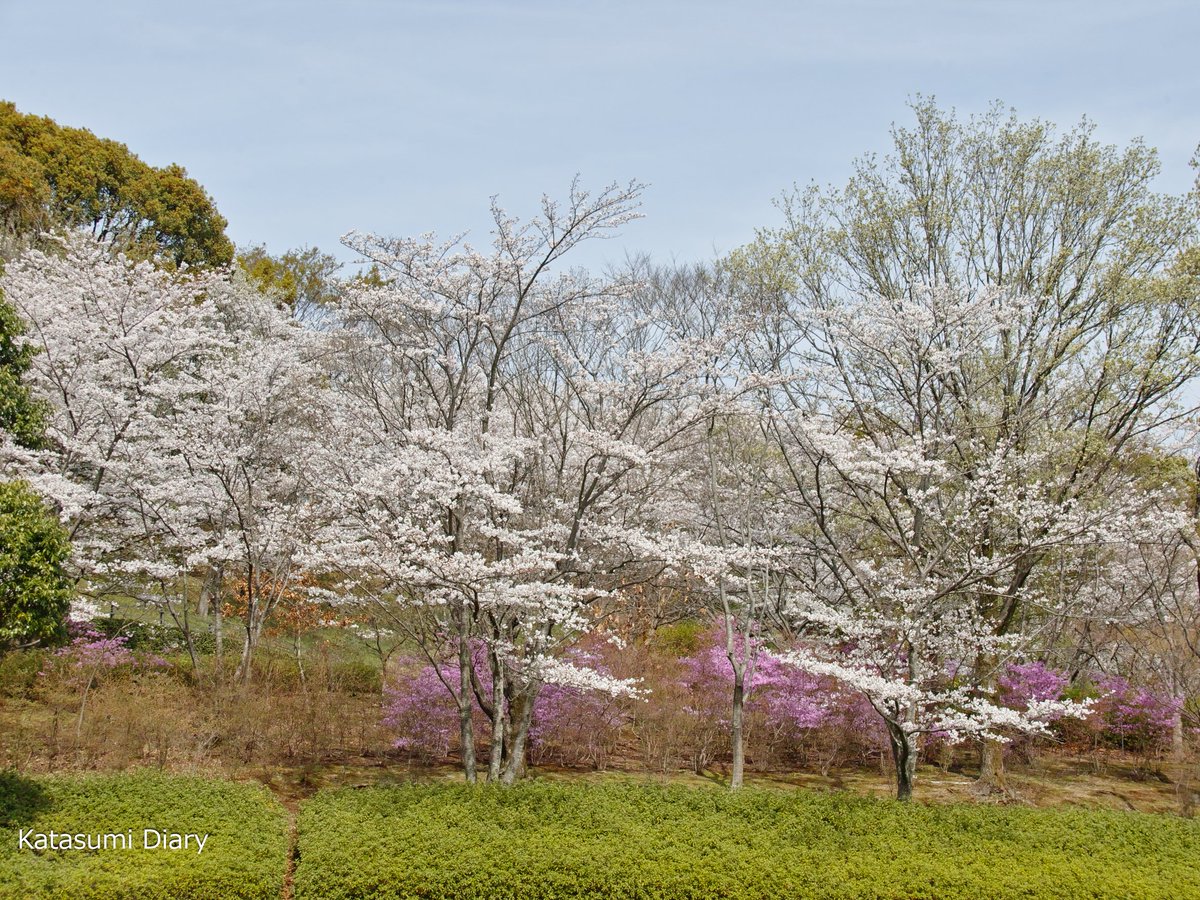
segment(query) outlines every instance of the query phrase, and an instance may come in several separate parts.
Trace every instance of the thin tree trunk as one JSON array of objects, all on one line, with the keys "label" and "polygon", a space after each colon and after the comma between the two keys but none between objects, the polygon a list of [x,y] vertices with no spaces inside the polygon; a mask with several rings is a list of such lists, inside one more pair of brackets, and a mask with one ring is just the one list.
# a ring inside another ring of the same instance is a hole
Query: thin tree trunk
[{"label": "thin tree trunk", "polygon": [[467,783],[473,784],[477,783],[477,772],[472,713],[472,689],[471,680],[472,660],[467,602],[463,601],[459,610],[458,635],[459,671],[460,676],[458,696],[458,709],[463,772]]},{"label": "thin tree trunk", "polygon": [[241,658],[235,674],[235,680],[242,685],[249,685],[251,678],[251,659],[256,641],[255,631],[257,612],[258,593],[255,589],[256,573],[255,567],[252,563],[247,566],[246,593],[245,634]]},{"label": "thin tree trunk", "polygon": [[889,721],[886,722],[893,759],[897,789],[897,800],[906,802],[912,799],[918,752],[913,736],[905,731],[902,724]]},{"label": "thin tree trunk", "polygon": [[184,581],[182,606],[182,618],[177,614],[165,582],[160,580],[159,587],[161,602],[157,603],[161,623],[164,606],[169,613],[184,638],[191,665],[193,679],[199,677],[198,662],[193,637],[191,632],[188,612],[189,606],[187,595],[187,580],[185,575]]},{"label": "thin tree trunk", "polygon": [[730,781],[731,790],[738,790],[743,785],[744,761],[744,704],[745,668],[741,665],[734,665],[734,682],[731,726],[732,740],[732,767]]},{"label": "thin tree trunk", "polygon": [[187,649],[192,667],[192,677],[198,681],[199,679],[199,671],[197,655],[193,638],[190,628],[187,600],[185,596],[183,603],[183,620],[181,629],[184,635]]},{"label": "thin tree trunk", "polygon": [[306,675],[302,658],[302,645],[300,632],[298,628],[294,635],[294,650],[298,667],[298,674],[302,688],[307,692]]},{"label": "thin tree trunk", "polygon": [[242,652],[235,675],[235,681],[242,685],[248,685],[251,680],[251,660],[253,651],[252,630],[251,626],[247,623],[244,636]]},{"label": "thin tree trunk", "polygon": [[80,707],[76,723],[75,731],[76,747],[78,745],[84,720],[87,699],[90,691],[95,681],[95,672],[93,671],[90,675],[82,695]]},{"label": "thin tree trunk", "polygon": [[224,682],[224,661],[223,622],[222,606],[219,596],[214,608],[215,612],[212,626],[214,635],[215,645],[215,678],[218,683]]},{"label": "thin tree trunk", "polygon": [[266,614],[260,610],[253,609],[248,615],[243,646],[242,656],[235,676],[237,681],[244,685],[248,685],[252,678],[252,663],[253,655],[261,639],[266,621]]},{"label": "thin tree trunk", "polygon": [[209,615],[212,605],[220,606],[220,587],[222,579],[222,566],[210,566],[203,581],[198,603],[197,614],[204,619]]}]

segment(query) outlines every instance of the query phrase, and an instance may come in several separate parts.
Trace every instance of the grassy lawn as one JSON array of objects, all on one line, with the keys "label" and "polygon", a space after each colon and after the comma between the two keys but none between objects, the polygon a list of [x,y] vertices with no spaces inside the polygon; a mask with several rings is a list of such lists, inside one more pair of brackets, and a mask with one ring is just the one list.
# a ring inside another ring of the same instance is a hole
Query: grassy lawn
[{"label": "grassy lawn", "polygon": [[[159,898],[200,900],[278,898],[282,891],[288,847],[286,811],[264,788],[240,783],[143,772],[121,775],[24,777],[0,772],[0,898],[45,898],[91,900]],[[125,848],[117,838],[108,838],[109,847],[88,848],[89,843],[101,845],[104,835],[124,835]],[[172,834],[186,835],[186,846],[171,850]],[[39,840],[56,843],[60,849],[36,849]],[[160,833],[146,837],[147,828]]]},{"label": "grassy lawn", "polygon": [[1087,810],[1042,810],[959,805],[902,805],[893,801],[806,792],[747,789],[735,796],[719,789],[531,782],[511,790],[439,785],[323,790],[301,808],[296,892],[298,900],[339,900],[343,898],[776,898],[799,897],[846,898],[1179,898],[1200,897],[1200,823],[1163,816]]}]

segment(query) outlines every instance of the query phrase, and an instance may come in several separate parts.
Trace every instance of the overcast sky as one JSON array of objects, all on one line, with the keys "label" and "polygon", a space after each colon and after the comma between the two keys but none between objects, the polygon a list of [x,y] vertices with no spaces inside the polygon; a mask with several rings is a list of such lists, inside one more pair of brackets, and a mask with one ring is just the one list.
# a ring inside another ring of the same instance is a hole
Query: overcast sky
[{"label": "overcast sky", "polygon": [[591,187],[634,178],[649,183],[642,220],[578,260],[592,266],[643,249],[661,261],[705,259],[748,241],[755,227],[778,223],[771,201],[794,183],[843,184],[857,155],[887,151],[889,124],[910,122],[907,100],[922,93],[965,115],[984,111],[993,99],[1066,128],[1087,114],[1105,142],[1124,144],[1138,135],[1161,152],[1164,191],[1183,192],[1195,179],[1188,163],[1200,139],[1200,4],[1193,0],[857,0],[853,2],[542,2],[384,2],[380,0],[225,2],[0,0],[0,96],[29,111],[121,141],[152,165],[180,162],[213,195],[237,243],[265,242],[272,251],[312,244],[350,259],[337,240],[350,229],[395,235],[468,230],[476,244],[487,242],[487,198],[496,193],[511,213],[531,215],[542,192],[562,196],[575,172]]}]

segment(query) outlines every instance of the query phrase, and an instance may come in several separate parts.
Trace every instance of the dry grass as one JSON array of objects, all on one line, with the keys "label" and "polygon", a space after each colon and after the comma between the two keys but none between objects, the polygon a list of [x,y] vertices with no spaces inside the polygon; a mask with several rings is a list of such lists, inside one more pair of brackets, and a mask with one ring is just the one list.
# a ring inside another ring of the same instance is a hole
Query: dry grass
[{"label": "dry grass", "polygon": [[[168,672],[115,675],[92,686],[85,700],[79,684],[61,673],[27,679],[27,687],[0,697],[0,767],[30,773],[76,771],[117,771],[149,767],[180,773],[202,772],[262,781],[287,803],[329,786],[386,784],[401,781],[454,781],[462,778],[452,758],[427,765],[392,749],[392,735],[380,726],[380,694],[350,689],[316,666],[304,684],[276,670],[246,688],[202,679],[197,685]],[[1038,806],[1063,806],[1193,814],[1200,799],[1200,766],[1195,756],[1184,762],[1147,764],[1145,760],[1112,752],[1085,755],[1044,752],[1028,763],[1012,762],[1009,779],[1014,802]],[[531,771],[534,779],[595,781],[622,780],[692,784],[724,783],[727,775],[719,750],[697,767],[696,760],[658,756],[631,736],[618,745],[603,772],[545,764]],[[797,788],[885,796],[894,792],[889,770],[883,765],[807,766],[775,762],[747,774],[747,784],[784,789]],[[974,802],[975,753],[960,751],[941,766],[921,766],[915,796],[925,802]]]}]

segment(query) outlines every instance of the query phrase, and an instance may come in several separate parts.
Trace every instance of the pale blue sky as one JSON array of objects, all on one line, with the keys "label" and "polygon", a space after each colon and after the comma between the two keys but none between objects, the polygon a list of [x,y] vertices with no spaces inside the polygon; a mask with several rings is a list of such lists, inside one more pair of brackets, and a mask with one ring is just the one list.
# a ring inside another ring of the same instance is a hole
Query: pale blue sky
[{"label": "pale blue sky", "polygon": [[854,0],[850,2],[385,2],[381,0],[226,2],[0,0],[0,95],[21,108],[122,141],[149,163],[180,162],[213,194],[237,243],[264,242],[274,251],[311,244],[351,259],[337,239],[351,229],[398,235],[470,229],[473,241],[486,242],[489,195],[520,216],[534,212],[540,194],[562,195],[576,171],[590,187],[633,177],[649,183],[641,221],[577,259],[592,266],[634,250],[650,250],[658,260],[710,258],[752,238],[754,227],[778,222],[770,201],[794,183],[843,183],[856,155],[887,149],[889,124],[908,121],[907,99],[922,92],[966,116],[996,100],[1065,127],[1087,114],[1104,140],[1122,144],[1139,135],[1162,153],[1161,190],[1183,192],[1195,178],[1187,163],[1200,140],[1200,4],[1193,0],[981,0]]}]

